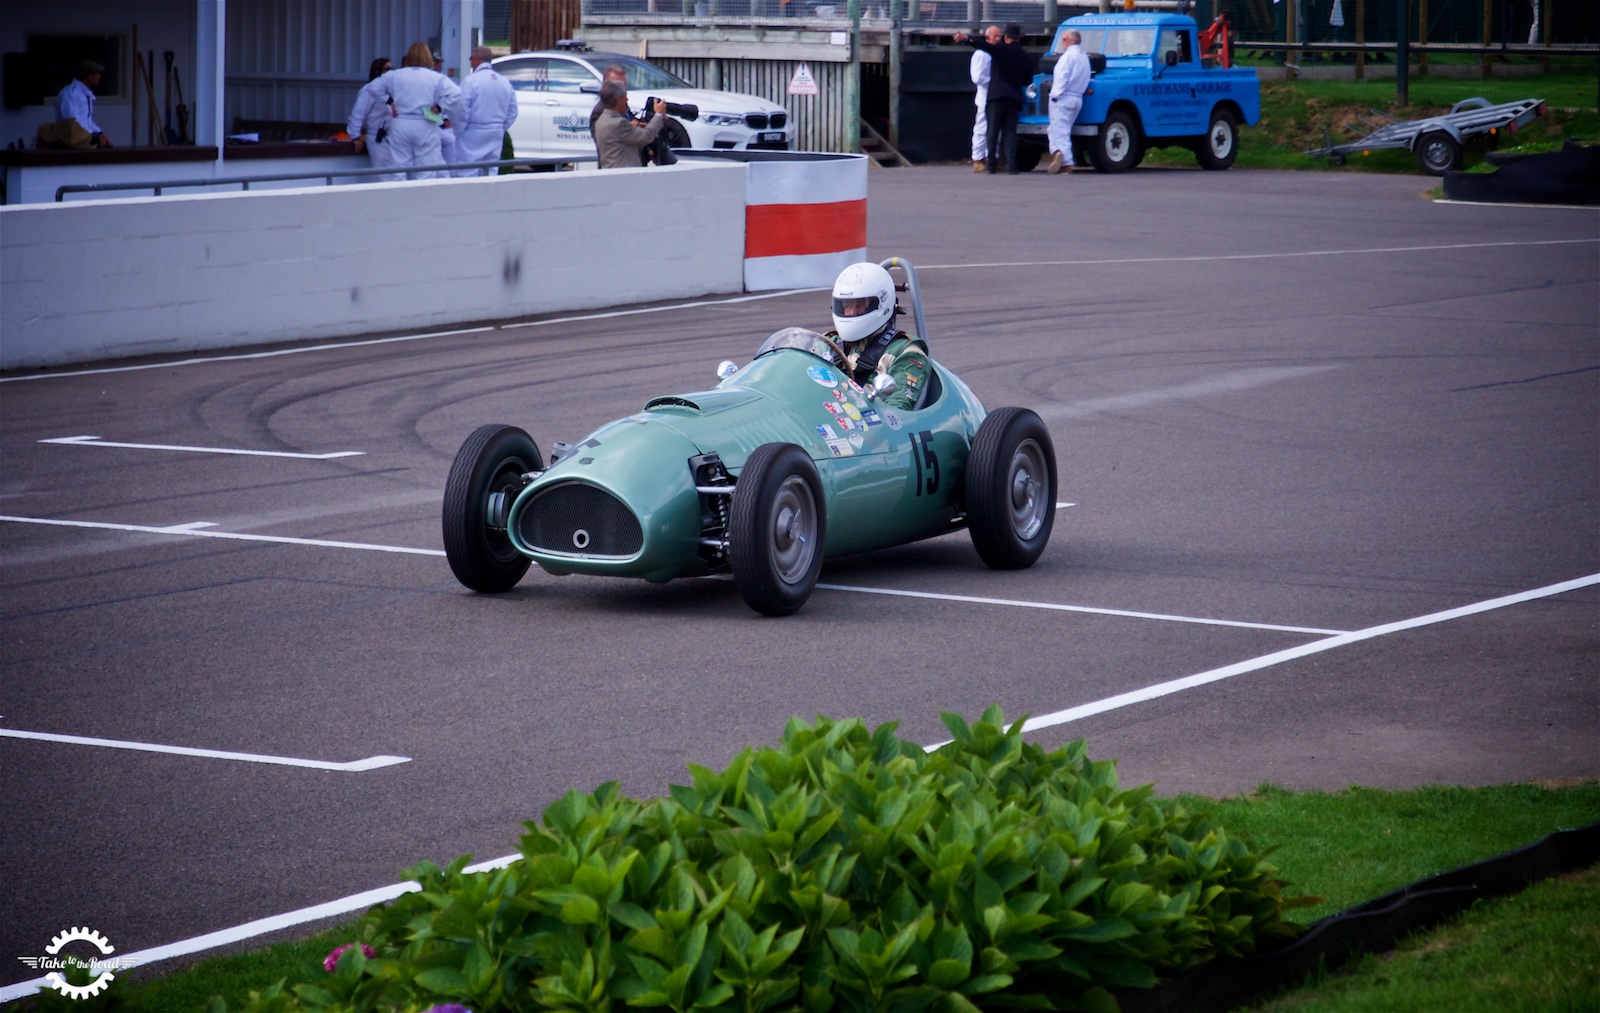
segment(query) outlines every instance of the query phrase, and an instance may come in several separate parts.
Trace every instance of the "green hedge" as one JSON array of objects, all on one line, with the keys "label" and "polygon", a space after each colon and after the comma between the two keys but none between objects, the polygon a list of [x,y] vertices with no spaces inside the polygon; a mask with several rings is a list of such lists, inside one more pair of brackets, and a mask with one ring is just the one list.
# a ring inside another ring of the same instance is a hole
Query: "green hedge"
[{"label": "green hedge", "polygon": [[1109,988],[1152,986],[1158,973],[1253,950],[1264,938],[1293,934],[1276,869],[1254,847],[1143,787],[1120,791],[1113,762],[1089,760],[1081,740],[1050,752],[1027,741],[994,707],[972,726],[954,714],[943,717],[955,740],[932,752],[858,720],[791,721],[778,748],[747,749],[720,773],[691,765],[692,783],[646,803],[625,798],[613,782],[588,795],[571,792],[526,826],[518,860],[499,870],[467,874],[465,856],[443,869],[426,862],[404,873],[422,888],[367,913],[356,934],[375,956],[350,946],[331,975],[253,995],[249,1009],[421,1009],[454,1002],[476,1011],[637,1007],[836,1010],[1115,1009]]}]

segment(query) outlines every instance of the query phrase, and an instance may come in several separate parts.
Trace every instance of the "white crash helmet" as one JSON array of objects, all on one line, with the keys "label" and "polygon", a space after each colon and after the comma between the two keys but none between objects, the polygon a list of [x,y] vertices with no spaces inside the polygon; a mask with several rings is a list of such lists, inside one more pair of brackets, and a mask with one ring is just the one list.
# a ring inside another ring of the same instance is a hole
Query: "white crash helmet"
[{"label": "white crash helmet", "polygon": [[852,344],[877,334],[890,324],[894,316],[896,303],[894,283],[888,271],[875,263],[864,262],[847,266],[837,278],[832,293],[832,316],[840,341],[845,344]]}]

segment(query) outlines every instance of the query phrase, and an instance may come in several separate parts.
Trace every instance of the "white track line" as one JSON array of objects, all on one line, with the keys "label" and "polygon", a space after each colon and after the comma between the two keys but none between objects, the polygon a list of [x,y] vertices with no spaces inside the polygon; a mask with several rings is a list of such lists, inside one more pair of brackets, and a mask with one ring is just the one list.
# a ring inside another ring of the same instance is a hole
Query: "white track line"
[{"label": "white track line", "polygon": [[345,772],[360,772],[412,761],[409,757],[378,755],[346,763],[249,753],[157,744],[0,728],[0,737],[116,748],[196,757],[221,759]]},{"label": "white track line", "polygon": [[1172,622],[1324,635],[1341,634],[1348,631],[1183,616],[1019,600],[992,598],[822,583],[817,583],[817,587],[822,589],[987,605],[992,605],[1165,621]]},{"label": "white track line", "polygon": [[318,460],[328,460],[356,456],[364,456],[364,452],[348,451],[317,454],[293,452],[267,451],[174,445],[156,445],[105,441],[99,436],[84,435],[40,440],[40,444],[46,444],[168,451],[215,454]]},{"label": "white track line", "polygon": [[210,538],[321,547],[433,556],[445,556],[444,550],[424,549],[378,544],[203,530],[198,528],[213,522],[198,521],[169,526],[153,526],[66,520],[0,515],[0,522],[7,522],[146,533],[162,535]]},{"label": "white track line", "polygon": [[[1136,690],[1064,710],[1031,718],[1024,722],[1023,731],[1031,731],[1056,726],[1238,676],[1359,642],[1448,621],[1600,584],[1600,573],[1543,587],[1409,619],[1339,634],[1322,640]],[[929,750],[938,748],[942,742],[927,746]]]},{"label": "white track line", "polygon": [[[1108,711],[1354,643],[1600,584],[1600,573],[1453,609],[1334,636],[1305,646],[1266,655],[1259,658],[1032,719],[1023,725],[1029,731],[1061,724]],[[231,944],[278,930],[363,909],[419,889],[416,883],[396,884],[127,955],[139,966]],[[35,994],[47,985],[42,977],[0,987],[0,1003]],[[521,857],[518,853],[468,867],[473,873],[503,866]],[[931,751],[943,742],[924,747]]]}]

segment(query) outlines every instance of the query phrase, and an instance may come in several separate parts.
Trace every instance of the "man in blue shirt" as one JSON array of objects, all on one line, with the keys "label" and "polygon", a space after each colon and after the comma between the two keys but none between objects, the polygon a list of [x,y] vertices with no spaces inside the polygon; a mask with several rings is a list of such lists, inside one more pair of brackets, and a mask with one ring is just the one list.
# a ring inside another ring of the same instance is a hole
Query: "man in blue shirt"
[{"label": "man in blue shirt", "polygon": [[78,65],[74,80],[61,90],[56,99],[57,122],[74,121],[90,134],[92,143],[100,147],[111,147],[111,142],[103,130],[94,120],[93,111],[95,100],[94,90],[99,84],[105,68],[97,62],[86,60]]}]

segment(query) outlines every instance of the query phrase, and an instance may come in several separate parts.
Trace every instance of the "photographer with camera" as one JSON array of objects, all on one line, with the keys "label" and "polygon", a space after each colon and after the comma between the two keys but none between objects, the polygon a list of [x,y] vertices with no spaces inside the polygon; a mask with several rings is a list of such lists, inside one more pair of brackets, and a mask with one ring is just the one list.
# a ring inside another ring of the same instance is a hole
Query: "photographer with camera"
[{"label": "photographer with camera", "polygon": [[626,83],[607,79],[601,86],[600,95],[601,113],[595,121],[593,133],[601,169],[617,168],[641,165],[641,151],[656,141],[665,124],[666,101],[658,99],[654,101],[650,120],[641,126],[631,119],[628,108]]},{"label": "photographer with camera", "polygon": [[[670,147],[667,130],[663,131],[652,143],[640,149],[639,165],[649,165],[652,161],[659,165],[673,165],[677,160]],[[698,108],[667,102],[664,111],[667,115],[693,120],[698,117]],[[627,86],[626,69],[614,63],[604,69],[602,77],[603,82],[615,81]],[[606,107],[603,102],[597,101],[590,115],[590,126],[591,138],[596,138],[595,129],[599,117]],[[625,110],[626,114],[635,125],[642,127],[647,124],[649,114],[637,115]],[[646,105],[647,111],[655,107],[656,99],[653,95]]]}]

